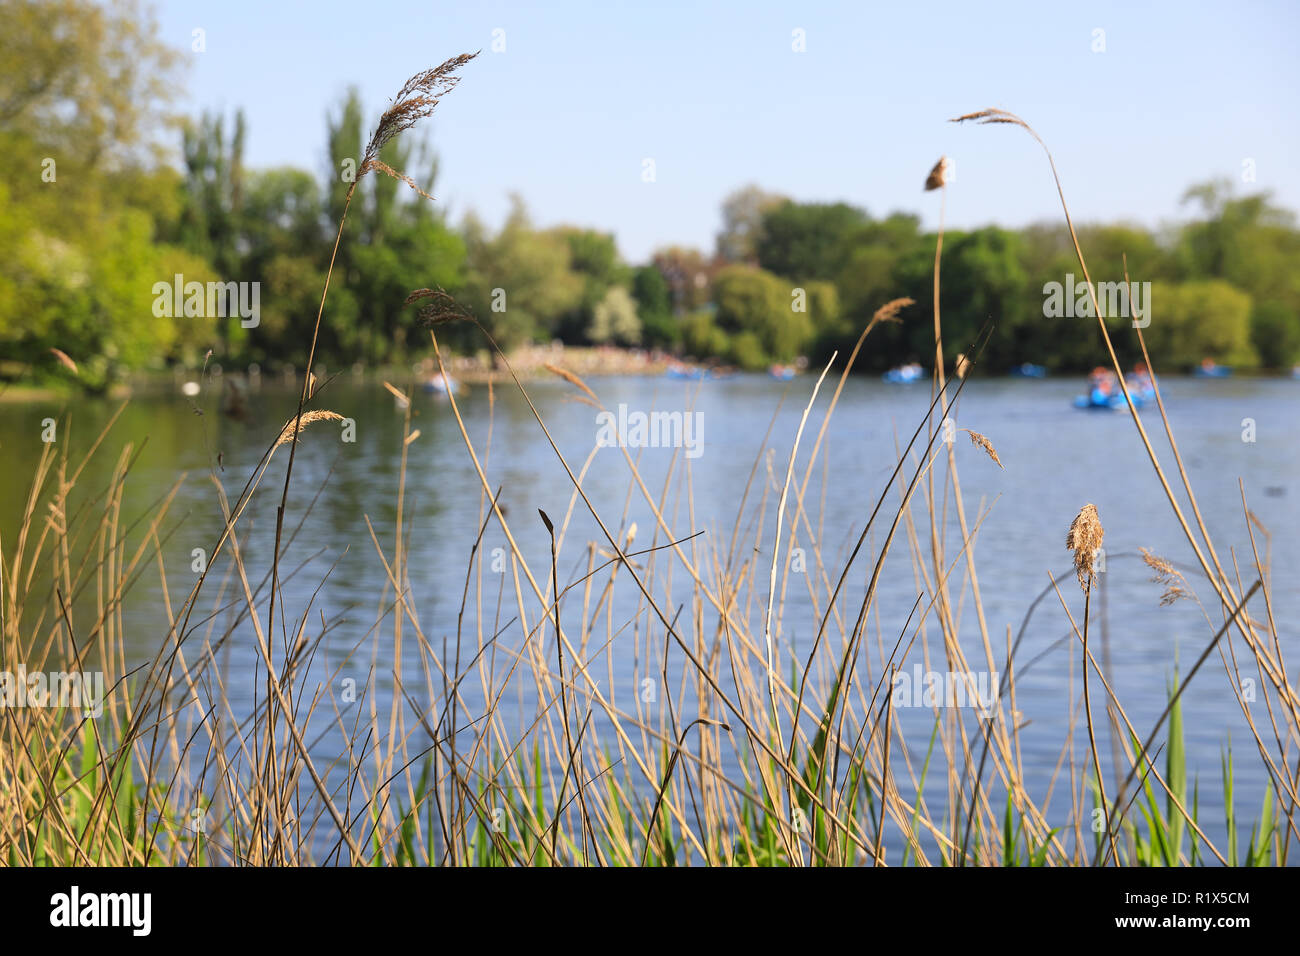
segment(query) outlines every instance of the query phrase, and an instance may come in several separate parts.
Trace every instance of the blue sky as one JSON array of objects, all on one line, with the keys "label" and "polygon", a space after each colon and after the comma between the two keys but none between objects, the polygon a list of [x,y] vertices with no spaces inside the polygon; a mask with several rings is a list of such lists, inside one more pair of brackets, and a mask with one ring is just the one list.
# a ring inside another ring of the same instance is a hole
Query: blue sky
[{"label": "blue sky", "polygon": [[[409,75],[463,51],[483,50],[426,128],[443,161],[436,194],[455,221],[471,208],[493,226],[503,220],[511,192],[521,193],[538,225],[569,223],[613,231],[629,261],[644,261],[657,246],[678,243],[712,250],[723,196],[749,181],[800,200],[848,200],[879,216],[895,210],[919,213],[928,228],[938,224],[938,197],[920,190],[926,173],[942,153],[957,163],[946,214],[952,228],[1056,220],[1060,208],[1042,152],[1022,130],[949,124],[951,116],[994,105],[1017,113],[1034,125],[1053,151],[1076,222],[1125,220],[1156,226],[1188,214],[1178,201],[1188,185],[1216,176],[1231,176],[1243,192],[1270,188],[1283,205],[1300,210],[1300,129],[1296,109],[1300,78],[1300,3],[1006,3],[880,2],[622,3],[386,2],[371,3],[174,0],[155,5],[163,38],[186,52],[184,111],[245,109],[249,125],[245,162],[254,167],[285,165],[323,169],[326,114],[355,83],[373,119]],[[193,29],[205,30],[206,51],[190,53]],[[646,158],[655,162],[656,182],[641,179]],[[1253,160],[1256,182],[1242,183],[1245,160]],[[1093,52],[1096,29],[1104,30],[1105,52]],[[505,52],[491,49],[497,29],[504,31]],[[796,29],[804,31],[806,51],[793,50]]]}]

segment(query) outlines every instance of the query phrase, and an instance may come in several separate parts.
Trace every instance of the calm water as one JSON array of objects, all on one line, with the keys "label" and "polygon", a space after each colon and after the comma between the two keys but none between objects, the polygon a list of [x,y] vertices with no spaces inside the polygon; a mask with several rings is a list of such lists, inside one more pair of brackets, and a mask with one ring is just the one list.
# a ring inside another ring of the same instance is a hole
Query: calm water
[{"label": "calm water", "polygon": [[[1176,660],[1189,667],[1214,632],[1193,603],[1159,607],[1161,589],[1136,555],[1145,546],[1185,569],[1207,605],[1213,592],[1190,573],[1194,560],[1127,415],[1072,409],[1078,381],[969,382],[953,418],[992,439],[1006,468],[1000,471],[958,431],[957,455],[969,521],[984,516],[975,551],[987,623],[999,657],[1044,587],[1070,565],[1063,539],[1081,505],[1095,502],[1106,530],[1104,625],[1114,688],[1142,736],[1162,710]],[[376,646],[375,691],[386,714],[392,668],[391,619],[375,643],[366,637],[391,596],[365,522],[368,515],[386,552],[391,555],[403,420],[383,386],[340,380],[330,384],[318,403],[356,420],[356,441],[343,443],[336,423],[313,424],[299,447],[287,528],[297,525],[313,490],[325,484],[281,567],[300,570],[286,584],[290,614],[330,622],[320,663],[364,682]],[[1177,438],[1211,536],[1224,559],[1232,548],[1249,586],[1250,547],[1238,479],[1260,521],[1272,531],[1273,607],[1285,653],[1294,656],[1300,608],[1300,454],[1293,429],[1300,415],[1300,382],[1168,379],[1163,387]],[[752,628],[759,636],[779,483],[813,377],[779,385],[763,375],[699,384],[644,378],[593,381],[607,408],[700,412],[699,457],[653,447],[638,451],[647,486],[658,496],[670,467],[675,468],[664,511],[678,536],[703,530],[720,549],[728,545],[743,491],[771,425],[772,476],[761,463],[742,523],[741,559],[752,556],[757,506],[768,483]],[[220,451],[225,485],[233,500],[295,403],[295,394],[269,386],[252,392],[247,422],[221,416],[211,387],[193,404],[178,396],[137,397],[130,403],[81,483],[104,485],[124,443],[140,449],[122,508],[127,521],[148,513],[182,472],[189,472],[171,511],[176,528],[163,548],[174,607],[193,586],[192,548],[212,548],[222,519],[208,469]],[[417,393],[413,405],[420,436],[409,448],[406,510],[412,599],[430,641],[454,640],[469,550],[478,532],[481,487],[446,401]],[[828,432],[829,475],[817,469],[808,490],[814,530],[824,501],[821,550],[834,578],[929,401],[929,388],[850,380]],[[487,474],[538,577],[549,571],[548,542],[536,509],[563,520],[572,489],[517,391],[479,386],[461,400],[467,426],[482,456],[491,438]],[[1068,734],[1079,689],[1079,654],[1056,596],[1048,595],[1028,621],[1018,658],[1017,707],[1025,716],[1023,763],[1033,792],[1042,800]],[[1221,820],[1220,752],[1231,740],[1238,769],[1238,812],[1255,819],[1264,780],[1249,732],[1216,654],[1184,696],[1190,775],[1199,776],[1202,818]],[[52,404],[0,404],[0,448],[6,450],[0,527],[8,553],[39,445],[42,418],[70,411]],[[637,547],[664,543],[618,449],[602,449],[583,485],[611,529],[638,525]],[[887,562],[863,654],[872,675],[903,626],[919,592],[907,543],[899,539]],[[557,444],[577,471],[597,440],[596,413],[557,380],[528,386]],[[633,710],[638,682],[661,667],[639,625],[615,639],[607,665],[615,701]],[[125,611],[129,650],[143,660],[155,654],[166,627],[152,569],[137,583]],[[287,449],[282,447],[253,505],[246,558],[259,576],[267,564]],[[251,630],[244,621],[231,638],[227,687],[236,709],[250,705],[256,686]],[[588,541],[604,542],[579,503],[559,557],[559,577],[567,583],[585,573]],[[790,585],[780,640],[805,651],[817,624],[803,583]],[[77,402],[61,440],[83,450],[118,402]],[[515,615],[512,577],[494,581],[487,572],[484,596],[488,632]],[[689,601],[689,581],[663,554],[657,560],[664,607]],[[841,602],[851,619],[879,545],[879,534],[853,571]],[[961,638],[974,668],[984,661],[969,595],[960,619]],[[1177,477],[1156,415],[1143,416],[1167,472]],[[911,743],[917,765],[925,754],[930,717],[920,711]],[[632,621],[636,592],[619,589],[612,617]],[[1082,596],[1071,576],[1061,586],[1076,620],[1082,613]],[[1063,811],[1068,804],[1068,770],[1055,789],[1052,804]],[[497,640],[516,649],[524,638],[517,620]],[[804,438],[802,463],[822,421],[816,410]],[[483,538],[486,552],[506,544],[494,523]],[[336,757],[339,741],[327,732],[315,746]],[[1088,743],[1079,719],[1074,738],[1081,760]],[[1243,419],[1254,419],[1256,441],[1243,441]],[[504,581],[507,599],[497,619],[494,595]],[[717,615],[705,613],[703,627],[711,642]],[[942,647],[930,618],[930,653]],[[682,657],[670,654],[673,675],[682,675]],[[562,610],[580,614],[576,596]],[[360,642],[360,660],[343,662]]]}]

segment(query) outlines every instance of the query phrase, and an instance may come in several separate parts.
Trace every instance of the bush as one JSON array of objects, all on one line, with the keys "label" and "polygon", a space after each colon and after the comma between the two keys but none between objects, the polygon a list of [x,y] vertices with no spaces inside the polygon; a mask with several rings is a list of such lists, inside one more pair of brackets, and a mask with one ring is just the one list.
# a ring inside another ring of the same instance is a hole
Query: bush
[{"label": "bush", "polygon": [[1218,279],[1180,283],[1154,283],[1151,291],[1150,324],[1145,333],[1151,354],[1162,356],[1165,365],[1175,367],[1193,367],[1206,358],[1228,365],[1255,366],[1260,359],[1251,342],[1251,297]]},{"label": "bush", "polygon": [[[796,358],[812,339],[813,326],[809,310],[837,311],[833,287],[828,283],[810,283],[800,286],[761,270],[742,266],[733,266],[720,271],[714,282],[718,326],[733,335],[748,332],[756,335],[764,352],[774,358],[785,361]],[[796,294],[802,291],[804,311],[795,311]]]},{"label": "bush", "polygon": [[1255,308],[1250,321],[1251,341],[1258,353],[1262,364],[1270,368],[1288,368],[1300,358],[1300,316],[1279,301],[1262,302]]},{"label": "bush", "polygon": [[763,348],[758,336],[752,332],[742,332],[730,338],[729,361],[747,370],[760,370],[766,368],[770,363],[769,358]]},{"label": "bush", "polygon": [[712,313],[706,310],[700,310],[687,317],[682,324],[682,341],[687,353],[699,358],[727,356],[729,350],[729,338],[715,323]]},{"label": "bush", "polygon": [[672,350],[678,348],[682,341],[682,325],[671,313],[667,312],[658,313],[653,312],[642,315],[642,323],[643,341],[647,346],[656,347]]}]

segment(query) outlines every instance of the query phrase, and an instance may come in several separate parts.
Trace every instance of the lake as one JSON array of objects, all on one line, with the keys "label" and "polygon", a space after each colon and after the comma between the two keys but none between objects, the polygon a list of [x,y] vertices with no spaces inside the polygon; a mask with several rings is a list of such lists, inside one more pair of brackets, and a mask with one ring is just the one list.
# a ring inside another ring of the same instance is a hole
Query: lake
[{"label": "lake", "polygon": [[[967,520],[978,528],[974,550],[985,621],[1001,672],[1008,639],[1024,631],[1016,656],[1015,704],[1023,722],[1021,759],[1029,791],[1061,813],[1069,808],[1070,771],[1058,766],[1071,738],[1077,774],[1085,767],[1089,745],[1080,713],[1080,648],[1054,592],[1030,609],[1051,580],[1070,569],[1066,530],[1084,503],[1095,503],[1105,530],[1105,565],[1092,628],[1113,689],[1142,737],[1162,712],[1177,663],[1185,673],[1223,621],[1127,414],[1073,409],[1081,381],[1008,379],[967,382],[952,417]],[[311,635],[323,633],[312,680],[369,686],[383,714],[394,691],[392,590],[366,521],[391,561],[405,415],[385,387],[344,375],[325,386],[315,403],[354,422],[353,442],[338,421],[315,422],[305,430],[296,454],[282,568],[290,628],[306,612]],[[795,433],[816,379],[807,373],[786,384],[758,374],[701,383],[630,377],[589,381],[626,435],[653,412],[681,413],[683,447],[631,447],[645,484],[676,538],[702,533],[681,547],[710,588],[749,563],[752,596],[736,610],[761,638],[777,506]],[[598,620],[609,644],[583,649],[615,706],[641,714],[660,706],[663,675],[683,701],[693,700],[691,666],[674,647],[665,654],[664,632],[625,573],[602,601],[607,574],[581,581],[610,551],[515,387],[475,385],[459,398],[463,420],[521,548],[544,590],[551,572],[549,539],[539,508],[564,532],[555,570],[563,586],[578,581],[559,604],[565,622]],[[1300,381],[1166,378],[1161,389],[1209,533],[1221,556],[1235,555],[1246,588],[1254,581],[1239,480],[1260,523],[1271,532],[1272,608],[1284,653],[1294,653],[1300,609],[1300,450],[1293,433],[1300,410]],[[137,451],[120,508],[132,549],[142,533],[131,523],[148,514],[184,472],[161,548],[171,604],[178,608],[195,584],[195,548],[211,553],[223,522],[210,467],[234,499],[296,405],[296,392],[270,381],[249,390],[246,420],[224,417],[212,382],[192,401],[177,394],[142,394],[131,400],[79,482],[105,486],[127,442]],[[797,530],[798,562],[788,552],[797,507],[787,503],[778,580],[780,669],[790,672],[790,651],[806,656],[826,606],[816,551],[833,583],[930,401],[929,383],[900,387],[858,376],[848,380],[811,479]],[[442,661],[452,661],[472,548],[483,523],[483,489],[446,398],[414,393],[402,522],[413,615]],[[622,540],[635,523],[635,550],[663,546],[668,539],[617,447],[602,447],[587,464],[603,425],[572,385],[550,378],[526,385],[553,438],[605,523]],[[1221,755],[1233,745],[1238,813],[1256,819],[1267,778],[1219,655],[1212,655],[1183,698],[1189,777],[1198,779],[1200,812],[1212,837],[1222,830]],[[79,399],[69,405],[44,402],[0,404],[0,446],[6,450],[0,530],[9,554],[47,417],[70,416],[57,435],[78,459],[120,402]],[[502,669],[527,640],[516,594],[524,592],[528,629],[538,628],[539,606],[517,574],[499,524],[487,522],[466,608],[464,660],[492,633]],[[876,680],[926,588],[901,526],[865,629],[859,667]],[[222,636],[230,706],[247,712],[259,691],[252,628],[230,612],[229,563],[222,559],[194,618],[195,642]],[[714,642],[719,615],[694,597],[690,573],[673,550],[637,557],[643,570],[652,565],[656,598],[705,644]],[[151,568],[135,582],[122,613],[128,656],[142,662],[156,654],[168,628],[158,576]],[[255,584],[267,570],[288,447],[281,447],[247,512],[244,556]],[[851,626],[900,493],[895,485],[836,605]],[[1184,572],[1213,622],[1189,599],[1165,607],[1140,548],[1168,559]],[[972,668],[986,667],[964,560],[957,560],[951,584],[966,596],[953,612]],[[441,708],[440,679],[427,674],[409,625],[403,649],[407,696],[422,707]],[[900,717],[914,768],[923,761],[934,716],[924,707]],[[835,383],[828,378],[802,437],[797,485]],[[1154,408],[1142,415],[1170,481],[1178,475]],[[311,747],[325,759],[339,757],[343,737],[326,717]],[[906,668],[943,653],[933,615]],[[1071,572],[1059,586],[1077,622],[1083,618],[1083,596]],[[950,504],[945,517],[948,562],[959,558],[956,517]],[[987,435],[1006,469],[999,469],[960,429]],[[913,512],[919,541],[928,549],[925,503],[917,496]],[[517,716],[531,707],[523,690],[508,695]],[[467,710],[484,695],[477,679],[465,688]],[[1093,716],[1104,723],[1104,697],[1094,684]],[[1250,657],[1233,633],[1239,664]],[[1250,612],[1267,620],[1258,597]]]}]

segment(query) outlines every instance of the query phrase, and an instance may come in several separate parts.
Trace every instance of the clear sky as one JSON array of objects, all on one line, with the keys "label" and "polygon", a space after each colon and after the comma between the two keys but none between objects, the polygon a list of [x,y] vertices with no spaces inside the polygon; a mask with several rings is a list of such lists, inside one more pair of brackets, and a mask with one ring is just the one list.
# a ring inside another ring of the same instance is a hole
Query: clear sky
[{"label": "clear sky", "polygon": [[[1153,227],[1188,214],[1178,201],[1187,186],[1214,176],[1231,176],[1242,190],[1272,189],[1281,204],[1300,210],[1300,123],[1300,3],[1081,3],[891,2],[612,2],[572,3],[171,0],[155,5],[164,39],[186,52],[184,111],[245,109],[249,125],[245,162],[254,168],[287,164],[319,171],[325,162],[325,117],[352,83],[359,87],[372,122],[408,76],[458,53],[483,50],[426,127],[443,162],[436,194],[455,221],[471,207],[493,226],[503,220],[511,191],[522,194],[538,226],[570,223],[615,232],[625,258],[641,262],[660,245],[683,244],[712,250],[723,196],[749,181],[800,200],[850,201],[878,216],[897,210],[919,213],[928,228],[938,224],[938,197],[921,191],[923,179],[941,153],[954,158],[957,172],[947,200],[950,227],[1054,221],[1060,209],[1042,152],[1022,130],[947,124],[949,117],[993,105],[1021,114],[1052,147],[1076,221],[1129,220]],[[193,29],[205,30],[206,51],[190,53]],[[655,183],[642,181],[645,159],[654,159]],[[1245,160],[1253,160],[1256,182],[1242,182]],[[493,52],[494,30],[504,31],[504,52]],[[796,30],[803,30],[805,51],[795,52]]]}]

